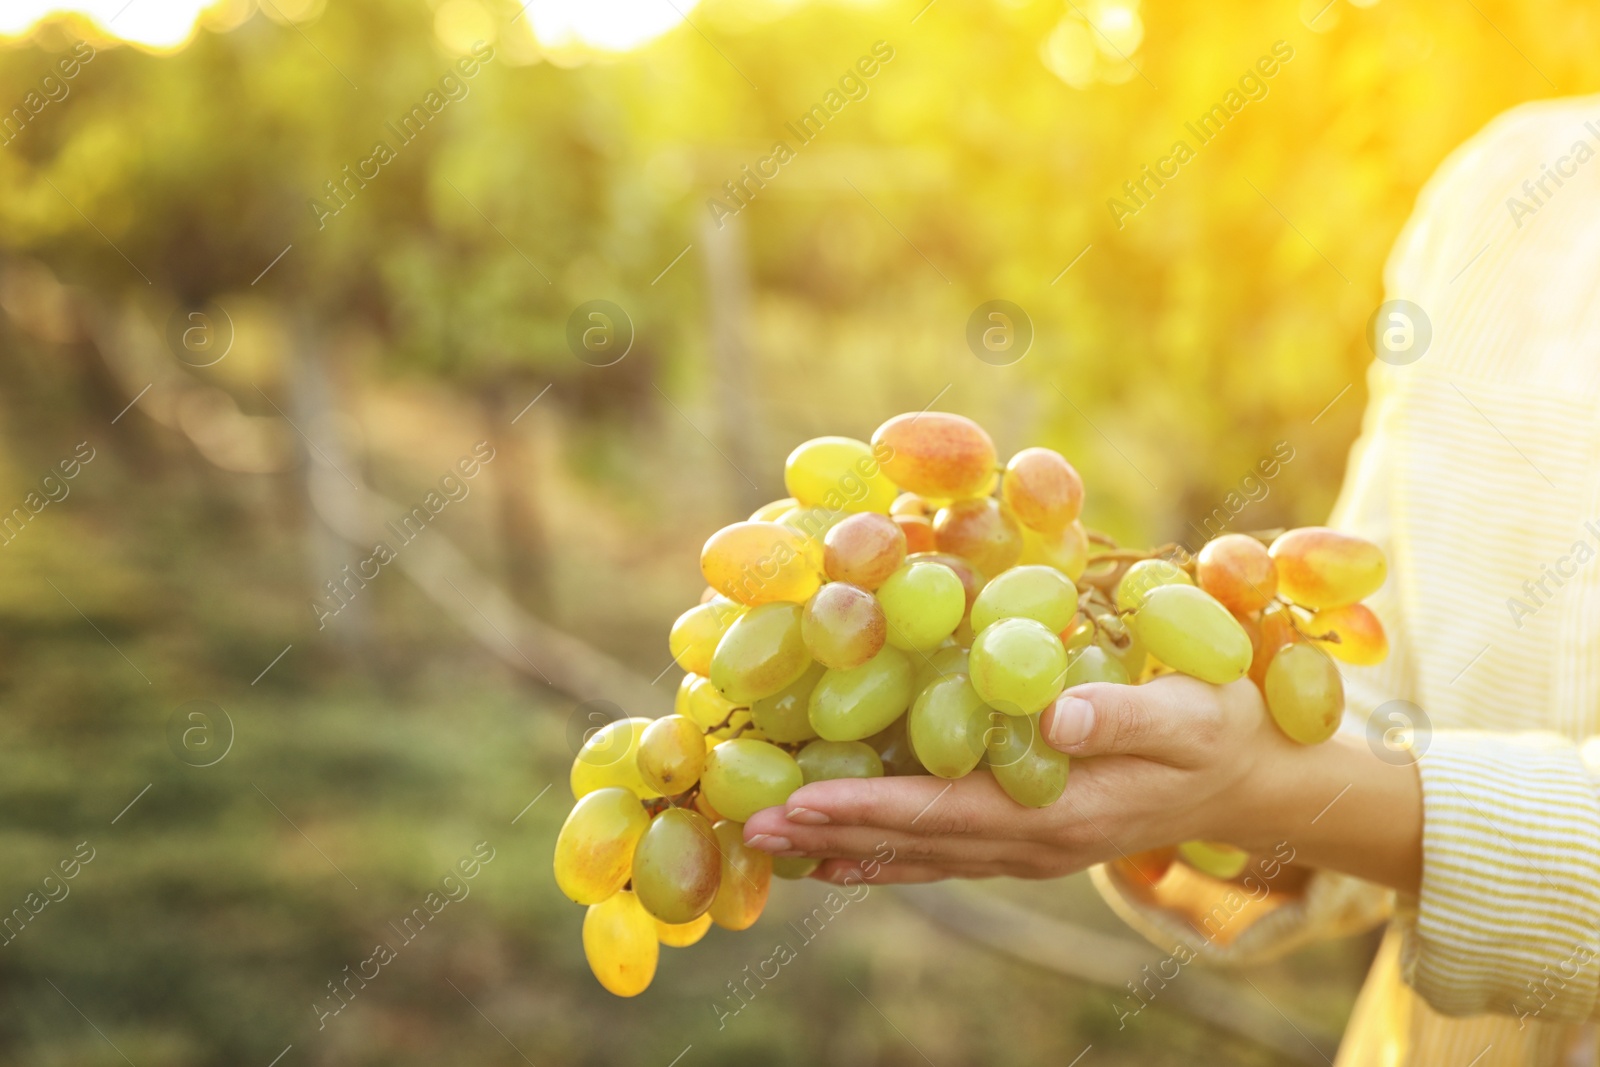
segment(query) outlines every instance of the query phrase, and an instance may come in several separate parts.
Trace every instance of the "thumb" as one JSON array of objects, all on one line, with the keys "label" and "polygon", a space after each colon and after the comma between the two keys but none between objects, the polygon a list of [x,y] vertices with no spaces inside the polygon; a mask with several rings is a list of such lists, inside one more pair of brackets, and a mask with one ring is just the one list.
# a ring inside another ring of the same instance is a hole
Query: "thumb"
[{"label": "thumb", "polygon": [[1106,683],[1093,683],[1076,686],[1061,695],[1041,716],[1041,732],[1050,746],[1074,756],[1135,755],[1181,764],[1193,759],[1192,724],[1199,701],[1174,699],[1182,696],[1175,690],[1188,688],[1154,683],[1137,686]]}]

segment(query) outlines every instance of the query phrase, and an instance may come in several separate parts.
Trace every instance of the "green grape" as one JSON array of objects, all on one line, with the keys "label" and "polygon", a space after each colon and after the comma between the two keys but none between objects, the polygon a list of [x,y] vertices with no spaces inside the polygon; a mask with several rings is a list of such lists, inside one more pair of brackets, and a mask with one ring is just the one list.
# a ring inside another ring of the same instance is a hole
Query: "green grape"
[{"label": "green grape", "polygon": [[662,945],[673,947],[686,947],[691,946],[701,940],[712,924],[712,916],[707,913],[685,924],[669,924],[656,921],[658,939]]},{"label": "green grape", "polygon": [[617,996],[630,997],[643,992],[653,980],[659,958],[659,945],[656,921],[640,905],[634,893],[624,890],[587,908],[582,929],[582,940],[585,956],[592,972],[605,989]]},{"label": "green grape", "polygon": [[907,735],[918,760],[931,774],[948,779],[960,778],[972,772],[983,757],[990,712],[964,674],[935,681],[922,691],[907,716]]},{"label": "green grape", "polygon": [[1070,764],[1069,756],[1048,746],[1040,735],[1038,715],[1020,716],[1000,715],[987,734],[987,762],[998,784],[1012,799],[1025,806],[1039,808],[1053,804],[1065,790]]},{"label": "green grape", "polygon": [[825,539],[828,532],[843,519],[845,512],[819,507],[796,507],[778,516],[778,524],[788,527],[806,538],[808,555],[818,571],[822,571]]},{"label": "green grape", "polygon": [[846,669],[860,665],[875,655],[885,642],[886,626],[884,611],[872,593],[853,585],[835,581],[825,585],[805,604],[801,622],[803,639],[813,659],[829,668]]},{"label": "green grape", "polygon": [[687,717],[674,714],[653,721],[643,732],[637,757],[638,768],[644,782],[665,796],[672,796],[683,792],[698,781],[703,769],[706,753],[703,730]]},{"label": "green grape", "polygon": [[1178,584],[1159,586],[1149,591],[1142,606],[1130,617],[1130,625],[1150,654],[1173,669],[1214,684],[1225,684],[1246,676],[1253,657],[1253,648],[1247,632],[1219,601],[1195,586]]},{"label": "green grape", "polygon": [[774,745],[764,741],[737,738],[723,742],[711,751],[701,778],[702,791],[712,807],[727,818],[741,823],[757,811],[781,804],[803,784],[803,776],[798,765],[790,755]]},{"label": "green grape", "polygon": [[775,876],[788,880],[797,880],[806,878],[821,864],[820,859],[809,857],[787,857],[775,856],[772,860],[772,872]]},{"label": "green grape", "polygon": [[685,709],[678,713],[690,719],[703,730],[710,730],[722,726],[739,706],[723,696],[709,678],[691,675],[695,680],[689,691]]},{"label": "green grape", "polygon": [[1003,572],[990,581],[978,595],[971,612],[971,627],[979,634],[990,624],[1003,618],[1017,617],[1035,619],[1057,634],[1070,626],[1077,612],[1077,590],[1071,579],[1055,568],[1042,565],[1021,565]]},{"label": "green grape", "polygon": [[615,720],[595,731],[583,744],[573,762],[570,773],[570,784],[575,799],[601,788],[619,786],[630,790],[642,799],[652,799],[661,795],[657,790],[645,783],[638,769],[636,757],[643,732],[653,720],[640,717]]},{"label": "green grape", "polygon": [[911,657],[913,669],[913,692],[920,694],[932,683],[957,674],[967,674],[969,649],[953,644],[927,654]]},{"label": "green grape", "polygon": [[1011,618],[992,623],[977,636],[969,657],[969,674],[974,688],[987,704],[1010,715],[1031,715],[1040,711],[1058,696],[1064,687],[1067,667],[1067,655],[1060,638],[1044,624],[1033,619]]},{"label": "green grape", "polygon": [[684,671],[705,675],[709,672],[713,651],[736,619],[747,611],[745,607],[723,597],[719,596],[685,611],[674,623],[669,633],[669,647],[673,658]]},{"label": "green grape", "polygon": [[819,680],[809,699],[809,716],[812,727],[821,738],[836,741],[860,740],[882,730],[904,711],[911,701],[912,674],[910,663],[905,653],[887,647],[861,666],[845,670],[829,670]]},{"label": "green grape", "polygon": [[651,821],[638,797],[622,787],[605,787],[586,794],[574,806],[559,832],[554,851],[554,873],[559,888],[571,899],[581,904],[596,904],[620,890],[628,881],[636,846]]},{"label": "green grape", "polygon": [[1133,563],[1116,586],[1115,603],[1120,612],[1134,611],[1141,607],[1149,593],[1155,588],[1174,584],[1193,585],[1193,580],[1185,571],[1169,561],[1160,559],[1146,559]]},{"label": "green grape", "polygon": [[773,868],[773,857],[766,852],[749,848],[743,843],[743,824],[726,818],[715,825],[714,832],[720,855],[721,880],[710,910],[711,917],[718,926],[732,930],[742,930],[752,926],[762,913],[768,896]]},{"label": "green grape", "polygon": [[1264,688],[1267,705],[1274,720],[1288,737],[1302,744],[1315,744],[1329,739],[1338,730],[1344,705],[1342,679],[1335,663],[1322,649],[1311,643],[1296,643],[1278,650],[1266,672]]},{"label": "green grape", "polygon": [[966,613],[966,597],[960,578],[949,567],[936,563],[909,562],[885,581],[876,592],[888,625],[887,642],[893,647],[905,650],[930,650],[951,635]]},{"label": "green grape", "polygon": [[1129,684],[1129,675],[1119,660],[1097,645],[1090,645],[1071,656],[1066,675],[1065,688],[1092,682],[1104,682],[1118,684]]},{"label": "green grape", "polygon": [[810,740],[817,736],[809,720],[809,700],[812,692],[828,668],[814,662],[802,677],[777,693],[754,701],[750,708],[754,726],[775,742],[794,743]]},{"label": "green grape", "polygon": [[653,819],[635,849],[632,868],[632,889],[647,912],[662,922],[677,924],[690,922],[710,908],[720,883],[721,859],[711,824],[703,815],[690,809],[673,807],[663,811]]},{"label": "green grape", "polygon": [[1219,880],[1229,880],[1241,874],[1249,862],[1249,853],[1234,846],[1215,842],[1193,841],[1178,845],[1178,855],[1192,868]]},{"label": "green grape", "polygon": [[807,744],[796,756],[805,783],[840,778],[874,778],[883,776],[884,771],[881,759],[872,747],[860,741],[838,741],[814,740]]},{"label": "green grape", "polygon": [[929,772],[919,761],[910,742],[907,725],[907,716],[900,716],[882,731],[864,740],[877,751],[888,776],[926,776]]},{"label": "green grape", "polygon": [[794,603],[769,603],[752,609],[735,621],[716,648],[710,668],[711,679],[721,695],[740,705],[777,693],[800,677],[812,661],[801,633],[802,606]]}]

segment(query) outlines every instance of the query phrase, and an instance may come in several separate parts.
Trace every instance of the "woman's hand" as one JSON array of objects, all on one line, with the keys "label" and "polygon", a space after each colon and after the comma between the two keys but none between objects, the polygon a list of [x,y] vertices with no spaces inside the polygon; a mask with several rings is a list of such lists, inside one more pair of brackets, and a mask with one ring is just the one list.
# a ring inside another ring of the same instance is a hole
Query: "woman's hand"
[{"label": "woman's hand", "polygon": [[1415,766],[1382,760],[1359,735],[1341,734],[1321,745],[1303,746],[1288,740],[1270,720],[1257,689],[1246,679],[1219,688],[1176,673],[1140,686],[1093,684],[1074,687],[1041,715],[1042,736],[1054,747],[1076,758],[1060,800],[1039,810],[1012,802],[986,772],[951,781],[930,777],[828,780],[801,787],[783,807],[759,811],[744,824],[747,844],[780,855],[824,857],[816,877],[839,880],[888,842],[895,860],[881,864],[878,878],[892,882],[921,882],[953,877],[1059,877],[1117,857],[1191,840],[1218,840],[1257,852],[1273,851],[1280,842],[1291,842],[1299,863],[1329,868],[1412,893],[1421,881],[1422,790]]},{"label": "woman's hand", "polygon": [[1266,803],[1258,787],[1266,767],[1295,755],[1298,748],[1272,725],[1257,689],[1247,680],[1219,687],[1174,674],[1141,686],[1094,684],[1075,687],[1040,717],[1044,740],[1075,758],[1063,797],[1042,810],[1023,807],[1006,796],[987,772],[952,781],[928,777],[830,780],[806,785],[785,806],[756,813],[744,826],[747,843],[773,853],[827,857],[819,878],[848,870],[886,841],[895,849],[895,862],[884,867],[885,880],[905,882],[955,877],[1058,877],[1122,855],[1192,839],[1217,839],[1250,847],[1265,841],[1250,815]]}]

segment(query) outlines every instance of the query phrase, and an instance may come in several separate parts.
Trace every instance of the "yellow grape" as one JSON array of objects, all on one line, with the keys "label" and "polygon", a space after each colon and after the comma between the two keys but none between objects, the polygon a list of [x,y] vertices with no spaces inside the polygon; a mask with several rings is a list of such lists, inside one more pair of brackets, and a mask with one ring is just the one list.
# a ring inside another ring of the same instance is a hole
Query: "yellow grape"
[{"label": "yellow grape", "polygon": [[902,492],[890,506],[890,515],[895,516],[919,517],[930,519],[937,509],[929,505],[925,498],[916,493]]},{"label": "yellow grape", "polygon": [[1025,806],[1038,808],[1053,804],[1066,789],[1071,758],[1045,743],[1040,733],[1038,716],[995,715],[986,736],[986,760],[998,784],[1015,801]]},{"label": "yellow grape", "polygon": [[871,441],[887,476],[896,485],[911,492],[935,498],[956,499],[982,492],[994,475],[998,458],[991,438],[976,422],[963,416],[937,412],[898,415],[882,424],[875,432]]},{"label": "yellow grape", "polygon": [[1077,590],[1072,581],[1055,568],[1039,565],[1026,565],[1011,568],[998,575],[983,588],[972,608],[971,625],[976,633],[1002,618],[1018,617],[1035,619],[1057,633],[1067,628],[1077,613]]},{"label": "yellow grape", "polygon": [[809,699],[809,716],[812,727],[821,738],[834,741],[860,740],[882,731],[904,712],[912,698],[912,670],[907,656],[895,648],[885,647],[872,659],[855,668],[827,671],[818,682]]},{"label": "yellow grape", "polygon": [[934,681],[921,692],[906,718],[908,738],[919,762],[933,775],[949,779],[960,778],[972,772],[984,756],[986,731],[989,727],[990,710],[963,674]]},{"label": "yellow grape", "polygon": [[794,757],[801,769],[804,783],[842,778],[874,778],[883,776],[884,770],[880,756],[871,746],[861,741],[831,741],[818,739],[810,742]]},{"label": "yellow grape", "polygon": [[655,920],[658,938],[661,944],[670,947],[689,947],[701,940],[712,924],[711,914],[708,912],[685,924],[670,924]]},{"label": "yellow grape", "polygon": [[1294,604],[1313,610],[1338,607],[1361,601],[1381,587],[1386,577],[1386,564],[1382,551],[1372,542],[1325,527],[1309,527],[1287,531],[1274,541],[1269,551],[1276,565],[1279,593]]},{"label": "yellow grape", "polygon": [[799,679],[775,694],[758,699],[751,704],[750,710],[754,726],[772,740],[787,743],[803,742],[818,736],[810,724],[809,713],[810,695],[827,669],[821,663],[813,663]]},{"label": "yellow grape", "polygon": [[1264,690],[1268,708],[1275,722],[1289,738],[1302,744],[1316,744],[1331,738],[1338,728],[1344,705],[1342,679],[1336,666],[1327,654],[1312,643],[1295,643],[1279,650],[1266,670]]},{"label": "yellow grape", "polygon": [[887,776],[926,776],[929,772],[919,761],[910,742],[907,727],[907,716],[903,715],[897,718],[885,729],[864,740],[877,751],[884,766]]},{"label": "yellow grape", "polygon": [[727,721],[738,705],[721,694],[710,679],[697,676],[685,676],[696,679],[689,690],[685,709],[679,713],[690,719],[704,731],[717,728]]},{"label": "yellow grape", "polygon": [[829,668],[845,669],[865,663],[884,645],[887,630],[884,610],[873,593],[839,580],[827,584],[807,602],[802,614],[802,637],[813,659]]},{"label": "yellow grape", "polygon": [[1247,616],[1263,609],[1272,601],[1277,589],[1276,566],[1265,545],[1255,538],[1241,534],[1226,534],[1207,543],[1196,557],[1196,578],[1200,587],[1215,597],[1237,616]]},{"label": "yellow grape", "polygon": [[1009,618],[993,623],[977,636],[969,656],[969,674],[973,687],[988,705],[1011,716],[1033,715],[1049,705],[1063,690],[1068,665],[1066,651],[1058,635],[1045,625],[1033,619]]},{"label": "yellow grape", "polygon": [[1216,842],[1194,841],[1178,845],[1178,854],[1189,866],[1213,878],[1224,881],[1232,879],[1242,873],[1249,861],[1249,853],[1232,845]]},{"label": "yellow grape", "polygon": [[939,510],[934,520],[935,537],[940,551],[954,554],[968,560],[982,573],[993,577],[1018,562],[1023,550],[1022,528],[1006,506],[989,496],[956,501]]},{"label": "yellow grape", "polygon": [[934,532],[931,518],[915,515],[897,515],[893,520],[905,539],[907,554],[930,553],[937,551],[937,540]]},{"label": "yellow grape", "polygon": [[669,634],[669,646],[672,656],[679,666],[687,672],[704,675],[709,673],[712,656],[717,645],[736,619],[747,611],[745,607],[719,597],[691,608],[677,618]]},{"label": "yellow grape", "polygon": [[694,686],[697,682],[703,680],[701,675],[688,673],[681,678],[674,697],[674,714],[688,715],[691,696]]},{"label": "yellow grape", "polygon": [[749,517],[749,521],[758,522],[776,522],[780,516],[800,505],[794,497],[787,497],[769,503],[761,507]]},{"label": "yellow grape", "polygon": [[710,668],[710,677],[719,692],[729,700],[743,704],[777,693],[804,674],[813,661],[803,639],[801,626],[802,606],[792,603],[772,603],[759,606],[737,619],[715,650]]},{"label": "yellow grape", "polygon": [[773,857],[765,852],[748,847],[743,843],[743,824],[725,818],[714,826],[714,833],[720,854],[720,881],[718,890],[709,910],[709,915],[718,926],[732,930],[743,930],[753,925],[762,913],[768,896],[773,868]]},{"label": "yellow grape", "polygon": [[747,522],[726,526],[707,539],[701,555],[701,570],[709,585],[733,601],[751,606],[780,601],[803,602],[820,587],[821,577],[816,560],[805,536],[787,526],[774,522]]},{"label": "yellow grape", "polygon": [[656,922],[641,906],[632,892],[624,890],[601,902],[590,906],[584,918],[582,937],[585,956],[592,972],[605,989],[617,996],[632,997],[644,991],[652,981],[658,964],[660,944]]},{"label": "yellow grape", "polygon": [[1144,559],[1132,564],[1118,583],[1115,593],[1115,603],[1119,611],[1130,612],[1140,608],[1151,591],[1161,586],[1178,584],[1193,585],[1193,581],[1184,570],[1169,561],[1161,559]]},{"label": "yellow grape", "polygon": [[867,590],[875,590],[902,565],[907,554],[907,537],[895,520],[873,513],[849,515],[827,531],[824,540],[824,570],[829,580],[850,583]]},{"label": "yellow grape", "polygon": [[772,860],[772,873],[777,877],[789,880],[797,880],[805,878],[811,874],[821,863],[820,859],[809,857],[789,857],[775,856]]},{"label": "yellow grape", "polygon": [[910,657],[913,669],[913,694],[920,694],[930,685],[937,681],[959,674],[968,674],[969,650],[955,643],[926,654]]},{"label": "yellow grape", "polygon": [[697,782],[707,758],[703,730],[692,719],[674,714],[653,721],[642,733],[636,761],[641,775],[647,784],[665,796],[674,796],[685,791]]},{"label": "yellow grape", "polygon": [[1021,450],[1008,462],[1000,484],[1002,498],[1023,526],[1048,534],[1060,534],[1078,515],[1083,504],[1084,486],[1079,474],[1064,457],[1051,449],[1035,447]]},{"label": "yellow grape", "polygon": [[710,804],[726,817],[741,823],[757,811],[781,804],[804,783],[802,773],[794,758],[774,745],[764,741],[736,738],[719,745],[709,754],[706,768],[701,777],[702,789]]},{"label": "yellow grape", "polygon": [[845,437],[830,436],[813,439],[798,446],[786,460],[784,474],[785,486],[801,506],[823,508],[835,512],[872,512],[887,513],[897,494],[897,488],[884,474],[872,447],[861,441]]},{"label": "yellow grape", "polygon": [[662,794],[644,781],[637,766],[637,752],[643,732],[653,720],[640,717],[612,721],[590,735],[579,750],[570,770],[570,785],[575,798],[580,798],[600,788],[618,786],[628,789],[641,799],[652,799]]},{"label": "yellow grape", "polygon": [[1120,684],[1129,684],[1130,676],[1120,660],[1098,645],[1091,645],[1071,654],[1065,680],[1065,688],[1094,682]]},{"label": "yellow grape", "polygon": [[720,856],[712,826],[703,815],[690,809],[673,807],[663,811],[652,820],[637,844],[632,863],[632,888],[640,903],[654,918],[666,923],[681,924],[689,922],[708,910],[720,884]]},{"label": "yellow grape", "polygon": [[[1356,665],[1368,666],[1380,663],[1388,656],[1388,641],[1381,623],[1372,611],[1362,604],[1352,604],[1341,607],[1326,609],[1314,613],[1305,625],[1306,632],[1312,636],[1316,644],[1337,659]],[[1337,636],[1337,641],[1319,639],[1331,634]]]},{"label": "yellow grape", "polygon": [[930,650],[951,635],[962,620],[966,609],[966,597],[961,580],[952,569],[940,563],[909,561],[878,588],[877,596],[887,624],[887,644],[905,650]]},{"label": "yellow grape", "polygon": [[1022,551],[1019,562],[1025,564],[1040,564],[1054,567],[1076,582],[1086,570],[1089,556],[1089,543],[1087,533],[1079,520],[1075,520],[1059,535],[1042,534],[1025,526],[1021,528],[1022,540]]},{"label": "yellow grape", "polygon": [[777,522],[801,535],[804,540],[804,546],[809,566],[819,574],[824,570],[824,543],[827,534],[846,517],[847,513],[820,508],[795,508],[779,517]]},{"label": "yellow grape", "polygon": [[558,835],[554,852],[554,874],[559,887],[569,898],[581,904],[594,904],[609,898],[626,884],[631,872],[635,848],[651,821],[636,795],[620,787],[607,787],[588,794],[579,800],[567,817]]},{"label": "yellow grape", "polygon": [[1191,584],[1158,585],[1148,592],[1141,607],[1130,617],[1130,625],[1150,655],[1175,670],[1214,684],[1225,684],[1245,676],[1251,664],[1253,649],[1250,637],[1234,616],[1216,599]]}]

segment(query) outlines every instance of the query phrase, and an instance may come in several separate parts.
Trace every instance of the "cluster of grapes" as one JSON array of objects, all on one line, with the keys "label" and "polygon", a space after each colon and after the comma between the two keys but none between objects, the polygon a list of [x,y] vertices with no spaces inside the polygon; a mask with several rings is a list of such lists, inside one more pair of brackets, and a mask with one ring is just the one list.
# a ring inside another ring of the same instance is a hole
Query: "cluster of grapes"
[{"label": "cluster of grapes", "polygon": [[[925,411],[891,418],[867,442],[830,436],[801,444],[785,463],[786,497],[713,534],[700,555],[708,590],[671,628],[670,651],[685,672],[671,716],[618,719],[588,737],[571,768],[575,806],[556,840],[554,867],[560,889],[587,909],[582,940],[591,969],[606,990],[629,997],[650,985],[661,946],[693,945],[713,923],[735,931],[753,925],[764,907],[772,876],[804,878],[817,861],[771,856],[743,845],[742,822],[812,780],[914,774],[959,778],[984,767],[1016,803],[1043,808],[1065,790],[1070,759],[1040,739],[1039,715],[1068,687],[1089,682],[1136,683],[1173,670],[1220,685],[1251,676],[1284,734],[1307,745],[1332,736],[1343,708],[1342,679],[1329,654],[1351,663],[1377,663],[1388,651],[1379,621],[1359,601],[1382,585],[1386,564],[1375,545],[1322,527],[1288,531],[1271,542],[1238,533],[1216,538],[1191,561],[1172,545],[1148,553],[1125,550],[1079,523],[1084,487],[1075,469],[1054,450],[1025,448],[1002,468],[984,429],[963,416]],[[1186,845],[1185,861],[1222,878],[1236,875],[1244,854],[1223,845]]]}]

